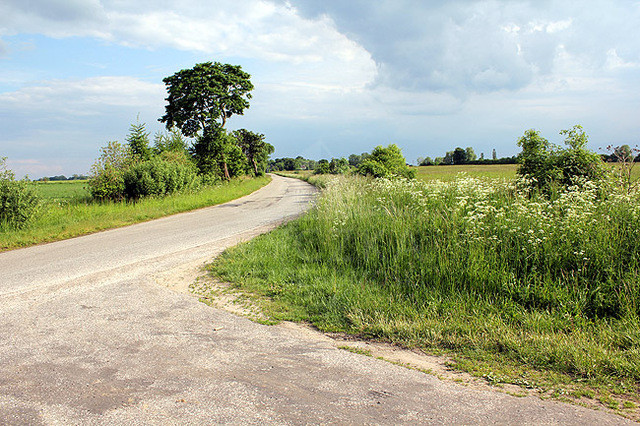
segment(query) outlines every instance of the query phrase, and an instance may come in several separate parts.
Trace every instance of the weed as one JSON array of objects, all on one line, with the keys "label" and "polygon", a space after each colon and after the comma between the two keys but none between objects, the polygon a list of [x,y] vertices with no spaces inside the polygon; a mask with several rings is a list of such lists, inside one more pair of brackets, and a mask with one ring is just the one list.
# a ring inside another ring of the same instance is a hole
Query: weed
[{"label": "weed", "polygon": [[367,356],[371,357],[372,355],[371,351],[369,350],[350,346],[342,345],[337,347],[340,349],[348,351],[353,353]]}]

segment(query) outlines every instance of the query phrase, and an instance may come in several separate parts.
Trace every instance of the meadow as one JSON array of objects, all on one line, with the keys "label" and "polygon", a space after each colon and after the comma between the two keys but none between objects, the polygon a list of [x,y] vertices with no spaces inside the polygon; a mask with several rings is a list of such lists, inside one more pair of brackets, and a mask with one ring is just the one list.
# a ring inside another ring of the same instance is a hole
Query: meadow
[{"label": "meadow", "polygon": [[87,187],[87,180],[72,180],[70,181],[54,181],[42,182],[44,181],[32,182],[35,188],[39,197],[46,202],[78,202],[89,201],[91,197]]},{"label": "meadow", "polygon": [[54,182],[37,182],[33,184],[41,199],[36,217],[22,229],[0,229],[0,251],[18,248],[36,244],[61,240],[104,230],[128,225],[191,210],[223,203],[246,195],[260,188],[270,182],[270,177],[264,176],[257,178],[238,178],[216,185],[203,187],[197,190],[173,194],[163,197],[150,197],[134,201],[104,201],[100,202],[91,200],[86,186],[86,181]]},{"label": "meadow", "polygon": [[[427,167],[418,170],[422,180],[373,180],[357,177],[309,176],[308,181],[320,180],[325,189],[316,206],[305,216],[270,233],[226,252],[211,265],[211,274],[253,295],[271,320],[306,321],[327,332],[341,332],[451,356],[454,368],[465,370],[495,383],[512,383],[539,390],[547,395],[578,400],[589,397],[611,408],[636,412],[640,377],[640,200],[637,193],[628,194],[609,184],[575,186],[551,200],[530,191],[524,181],[473,176],[469,173],[443,180],[423,177],[437,168]],[[480,173],[506,174],[511,172],[503,165]]]},{"label": "meadow", "polygon": [[485,178],[512,179],[516,177],[517,164],[505,164],[493,165],[447,165],[427,166],[411,167],[415,170],[417,179],[428,181],[435,180],[449,181],[454,179],[459,173],[464,173],[477,178]]}]

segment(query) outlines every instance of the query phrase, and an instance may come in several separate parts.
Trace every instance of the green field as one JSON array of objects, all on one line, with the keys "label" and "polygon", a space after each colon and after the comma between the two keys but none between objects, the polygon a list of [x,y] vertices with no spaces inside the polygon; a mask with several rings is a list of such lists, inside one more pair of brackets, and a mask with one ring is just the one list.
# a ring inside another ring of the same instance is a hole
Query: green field
[{"label": "green field", "polygon": [[86,180],[73,180],[71,181],[64,181],[34,182],[33,183],[39,197],[46,201],[63,202],[77,202],[88,201],[90,198]]},{"label": "green field", "polygon": [[455,179],[459,174],[464,173],[472,177],[485,178],[503,178],[508,179],[516,177],[517,164],[506,164],[502,165],[450,165],[430,166],[410,167],[415,170],[417,179],[428,181],[439,179],[437,180],[449,181]]},{"label": "green field", "polygon": [[196,191],[174,194],[159,198],[147,198],[134,202],[94,202],[87,197],[86,182],[79,181],[73,182],[35,183],[36,188],[42,199],[36,219],[29,223],[25,228],[17,230],[0,230],[0,251],[70,238],[99,231],[128,225],[170,215],[226,202],[246,195],[260,188],[270,182],[271,177],[265,176],[256,179],[242,178],[236,179],[214,186],[208,186]]},{"label": "green field", "polygon": [[[302,218],[223,254],[212,267],[212,274],[252,295],[271,320],[305,321],[328,332],[341,332],[450,356],[455,367],[485,378],[492,384],[509,383],[535,389],[543,395],[576,400],[586,398],[634,416],[638,414],[640,382],[640,230],[640,197],[637,193],[630,196],[614,188],[605,197],[597,186],[572,190],[552,201],[518,187],[508,179],[476,179],[466,176],[444,182],[431,179],[410,181],[375,180],[353,177],[330,177],[316,207]],[[505,166],[493,166],[502,174],[509,173]],[[474,169],[473,173],[486,177],[487,170]]]}]

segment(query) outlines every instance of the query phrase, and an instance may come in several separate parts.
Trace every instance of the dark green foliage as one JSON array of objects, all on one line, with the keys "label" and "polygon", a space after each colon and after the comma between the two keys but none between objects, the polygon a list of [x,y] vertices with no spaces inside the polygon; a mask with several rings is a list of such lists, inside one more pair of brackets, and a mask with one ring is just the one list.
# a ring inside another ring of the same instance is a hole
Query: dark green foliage
[{"label": "dark green foliage", "polygon": [[386,177],[397,176],[409,178],[415,177],[415,173],[406,166],[406,161],[399,147],[392,143],[389,147],[377,146],[372,152],[370,157],[360,163],[357,172],[362,175],[369,175],[375,177]]},{"label": "dark green foliage", "polygon": [[14,173],[5,167],[6,158],[0,156],[0,228],[8,228],[19,229],[26,225],[36,214],[39,202],[35,189],[25,180],[15,180]]},{"label": "dark green foliage", "polygon": [[257,176],[264,175],[269,155],[273,153],[275,149],[271,144],[265,142],[265,136],[262,134],[252,132],[245,129],[240,129],[232,133],[232,135],[236,140],[238,145],[242,150],[247,159],[247,163],[249,166],[249,172]]},{"label": "dark green foliage", "polygon": [[330,174],[344,174],[350,171],[348,160],[344,158],[332,158],[329,164]]},{"label": "dark green foliage", "polygon": [[[201,173],[211,176],[215,173],[221,173],[225,180],[245,172],[246,159],[242,165],[242,173],[237,170],[243,162],[237,154],[240,148],[231,141],[224,130],[225,123],[233,114],[242,115],[245,109],[249,108],[250,91],[254,88],[250,80],[250,75],[237,66],[226,64],[206,62],[197,64],[191,69],[184,69],[164,79],[169,95],[166,99],[168,103],[165,108],[166,113],[159,121],[166,123],[168,129],[174,126],[180,129],[183,135],[189,137],[197,137],[192,153]],[[229,165],[228,160],[234,163]]]},{"label": "dark green foliage", "polygon": [[67,178],[66,176],[62,175],[48,177],[44,177],[36,180],[34,181],[66,181],[83,180],[87,180],[88,178],[89,177],[82,174],[75,174],[70,177]]},{"label": "dark green foliage", "polygon": [[452,159],[453,164],[458,165],[462,164],[466,164],[468,162],[467,157],[467,153],[463,148],[457,147],[456,147],[453,152]]},{"label": "dark green foliage", "polygon": [[332,158],[330,162],[325,159],[319,161],[315,169],[315,174],[344,174],[350,171],[348,160],[344,158]]},{"label": "dark green foliage", "polygon": [[319,164],[314,160],[306,159],[301,156],[299,156],[295,158],[287,157],[281,158],[277,158],[268,162],[268,170],[273,171],[282,171],[305,170],[315,170]]},{"label": "dark green foliage", "polygon": [[453,163],[453,155],[454,151],[448,151],[447,153],[446,151],[445,157],[442,159],[441,164],[448,165],[452,165]]},{"label": "dark green foliage", "polygon": [[125,171],[123,175],[124,187],[124,194],[127,199],[137,199],[148,196],[164,196],[179,191],[191,188],[197,185],[198,180],[195,166],[183,153],[165,152],[146,161],[134,164]]},{"label": "dark green foliage", "polygon": [[420,158],[420,161],[418,161],[418,165],[421,166],[427,166],[434,165],[436,164],[432,158],[428,156],[425,158]]},{"label": "dark green foliage", "polygon": [[365,152],[358,155],[359,154],[351,154],[348,159],[349,165],[356,167],[358,167],[362,161],[367,160],[365,159],[369,158],[370,154],[366,152]]},{"label": "dark green foliage", "polygon": [[519,166],[518,173],[530,179],[533,186],[548,194],[553,193],[558,187],[567,187],[578,183],[581,178],[590,181],[597,181],[604,177],[605,171],[603,161],[599,155],[586,149],[587,137],[581,126],[578,125],[569,130],[564,130],[559,133],[566,136],[565,141],[567,149],[552,145],[535,130],[527,130],[517,143],[523,149],[518,158]]},{"label": "dark green foliage", "polygon": [[149,144],[149,134],[146,130],[146,125],[137,121],[136,123],[131,125],[129,133],[126,139],[131,153],[135,158],[144,161],[149,160],[152,153]]},{"label": "dark green foliage", "polygon": [[218,63],[207,62],[194,65],[193,69],[184,69],[162,80],[167,87],[168,95],[165,115],[159,121],[166,123],[168,128],[176,125],[186,137],[196,136],[200,131],[217,126],[225,127],[226,120],[234,114],[242,115],[244,110],[249,107],[250,91],[254,88],[250,80],[250,75],[242,70],[240,66]]},{"label": "dark green foliage", "polygon": [[330,174],[330,165],[329,161],[325,159],[322,159],[318,161],[318,162],[315,169],[315,174]]},{"label": "dark green foliage", "polygon": [[192,154],[200,174],[211,176],[222,176],[227,179],[244,174],[247,166],[247,161],[241,149],[236,143],[236,139],[231,136],[221,127],[216,127],[204,131],[202,136],[198,137],[192,149]]}]

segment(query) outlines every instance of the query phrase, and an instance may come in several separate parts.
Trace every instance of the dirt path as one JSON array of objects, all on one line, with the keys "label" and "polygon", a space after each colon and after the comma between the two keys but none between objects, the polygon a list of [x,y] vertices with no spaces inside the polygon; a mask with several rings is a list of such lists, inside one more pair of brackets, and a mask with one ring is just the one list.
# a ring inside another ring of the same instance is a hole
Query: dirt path
[{"label": "dirt path", "polygon": [[201,303],[192,295],[179,292],[203,263],[228,246],[252,236],[304,211],[313,197],[314,189],[299,181],[276,177],[270,185],[247,197],[225,205],[66,241],[0,254],[0,424],[294,424],[307,423],[410,424],[422,423],[471,424],[622,424],[625,419],[579,407],[460,386],[426,374],[336,348],[334,342],[298,327],[269,327]]}]

